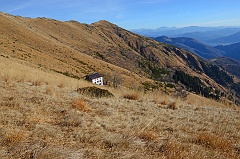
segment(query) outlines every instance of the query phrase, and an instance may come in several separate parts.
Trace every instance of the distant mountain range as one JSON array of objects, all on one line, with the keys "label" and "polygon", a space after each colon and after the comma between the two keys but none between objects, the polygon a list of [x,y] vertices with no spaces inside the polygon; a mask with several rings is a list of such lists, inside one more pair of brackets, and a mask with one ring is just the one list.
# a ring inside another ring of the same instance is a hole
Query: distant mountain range
[{"label": "distant mountain range", "polygon": [[218,38],[210,41],[211,43],[220,44],[218,43],[223,44],[231,44],[240,42],[240,31],[236,33],[228,36]]},{"label": "distant mountain range", "polygon": [[206,59],[212,58],[219,57],[223,56],[224,52],[219,49],[215,48],[200,42],[192,38],[181,37],[177,38],[171,38],[164,36],[159,36],[161,37],[152,38],[154,39],[160,42],[161,42],[173,45],[184,49],[194,53],[204,58],[208,58]]},{"label": "distant mountain range", "polygon": [[189,51],[194,53],[206,59],[209,59],[209,63],[210,62],[220,67],[233,75],[234,75],[239,78],[240,78],[240,43],[238,43],[227,45],[219,45],[215,47],[210,46],[200,42],[192,38],[181,37],[177,38],[171,38],[164,36],[159,36],[161,37],[152,38],[160,42],[167,43]]},{"label": "distant mountain range", "polygon": [[240,60],[240,42],[238,43],[236,43],[228,45],[221,45],[214,47],[217,49],[221,50],[225,52],[223,55],[227,57],[230,57],[235,59]]},{"label": "distant mountain range", "polygon": [[174,27],[162,27],[155,29],[139,29],[131,30],[134,32],[141,35],[149,37],[154,37],[165,36],[173,38],[180,37],[187,37],[195,39],[204,43],[212,46],[230,44],[238,42],[240,42],[240,26],[238,27],[204,27],[193,26],[189,27],[178,28]]},{"label": "distant mountain range", "polygon": [[192,38],[181,37],[175,38],[171,38],[164,36],[159,36],[161,37],[152,38],[160,42],[170,44],[189,51],[194,53],[206,59],[209,59],[219,57],[223,57],[223,56],[232,58],[238,60],[240,60],[240,43],[238,43],[227,45],[219,45],[214,47],[207,45]]}]

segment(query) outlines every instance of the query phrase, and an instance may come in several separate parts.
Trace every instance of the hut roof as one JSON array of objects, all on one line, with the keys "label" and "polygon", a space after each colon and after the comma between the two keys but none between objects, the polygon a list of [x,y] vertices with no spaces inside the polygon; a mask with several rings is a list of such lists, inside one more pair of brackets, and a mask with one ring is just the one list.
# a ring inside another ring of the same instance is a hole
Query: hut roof
[{"label": "hut roof", "polygon": [[95,79],[103,76],[98,73],[92,73],[94,74],[89,74],[88,77],[90,79]]}]

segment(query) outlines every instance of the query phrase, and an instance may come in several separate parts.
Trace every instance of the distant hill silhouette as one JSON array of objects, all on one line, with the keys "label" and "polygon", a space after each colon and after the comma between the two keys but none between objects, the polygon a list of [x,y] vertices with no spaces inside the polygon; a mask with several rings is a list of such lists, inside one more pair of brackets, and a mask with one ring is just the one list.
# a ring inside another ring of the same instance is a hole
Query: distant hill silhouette
[{"label": "distant hill silhouette", "polygon": [[206,59],[217,57],[223,56],[224,52],[216,48],[209,46],[198,41],[192,38],[181,37],[177,38],[170,38],[165,36],[161,36],[161,37],[152,38],[160,42],[166,43],[169,44],[185,49],[198,55],[204,58],[208,58]]},{"label": "distant hill silhouette", "polygon": [[[187,37],[195,39],[199,41],[208,45],[214,46],[222,44],[225,44],[225,42],[218,38],[220,38],[230,36],[237,33],[238,32],[240,32],[240,27],[205,27],[192,26],[188,27],[179,28],[173,27],[162,27],[155,29],[139,29],[131,30],[134,32],[141,35],[149,37],[154,37],[165,36],[173,38],[180,37]],[[220,41],[217,40],[219,39]]]},{"label": "distant hill silhouette", "polygon": [[232,44],[224,46],[225,45],[221,45],[214,47],[217,49],[221,50],[225,52],[224,55],[224,56],[233,58],[234,59],[240,60],[240,42],[238,43]]},{"label": "distant hill silhouette", "polygon": [[213,43],[224,44],[231,44],[240,42],[240,31],[236,33],[228,36],[222,37],[209,41],[209,42]]},{"label": "distant hill silhouette", "polygon": [[230,36],[240,31],[240,29],[238,28],[225,28],[223,29],[217,29],[213,31],[194,32],[191,32],[183,34],[182,33],[181,37],[188,37],[193,38],[204,43],[208,45],[214,46],[224,44],[226,43],[223,41],[219,41],[215,40],[224,37]]}]

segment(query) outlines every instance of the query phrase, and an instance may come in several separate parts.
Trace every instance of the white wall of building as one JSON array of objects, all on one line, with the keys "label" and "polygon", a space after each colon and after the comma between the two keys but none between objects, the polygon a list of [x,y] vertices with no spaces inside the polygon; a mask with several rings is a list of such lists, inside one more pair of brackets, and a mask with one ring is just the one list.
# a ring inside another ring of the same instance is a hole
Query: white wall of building
[{"label": "white wall of building", "polygon": [[98,77],[100,78],[93,79],[92,82],[93,83],[100,85],[103,85],[103,77]]}]

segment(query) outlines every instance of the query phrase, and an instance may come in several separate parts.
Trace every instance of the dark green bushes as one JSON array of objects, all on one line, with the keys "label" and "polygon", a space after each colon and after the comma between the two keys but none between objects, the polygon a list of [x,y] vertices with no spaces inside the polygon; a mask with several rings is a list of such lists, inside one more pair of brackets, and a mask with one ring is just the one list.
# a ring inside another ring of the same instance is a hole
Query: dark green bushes
[{"label": "dark green bushes", "polygon": [[175,82],[175,83],[180,82],[185,85],[190,92],[195,92],[196,94],[200,94],[204,96],[205,97],[215,99],[217,100],[220,99],[221,94],[219,90],[214,90],[213,88],[205,86],[198,77],[193,77],[187,74],[182,71],[178,70],[176,70],[174,76],[173,74],[173,78]]}]

